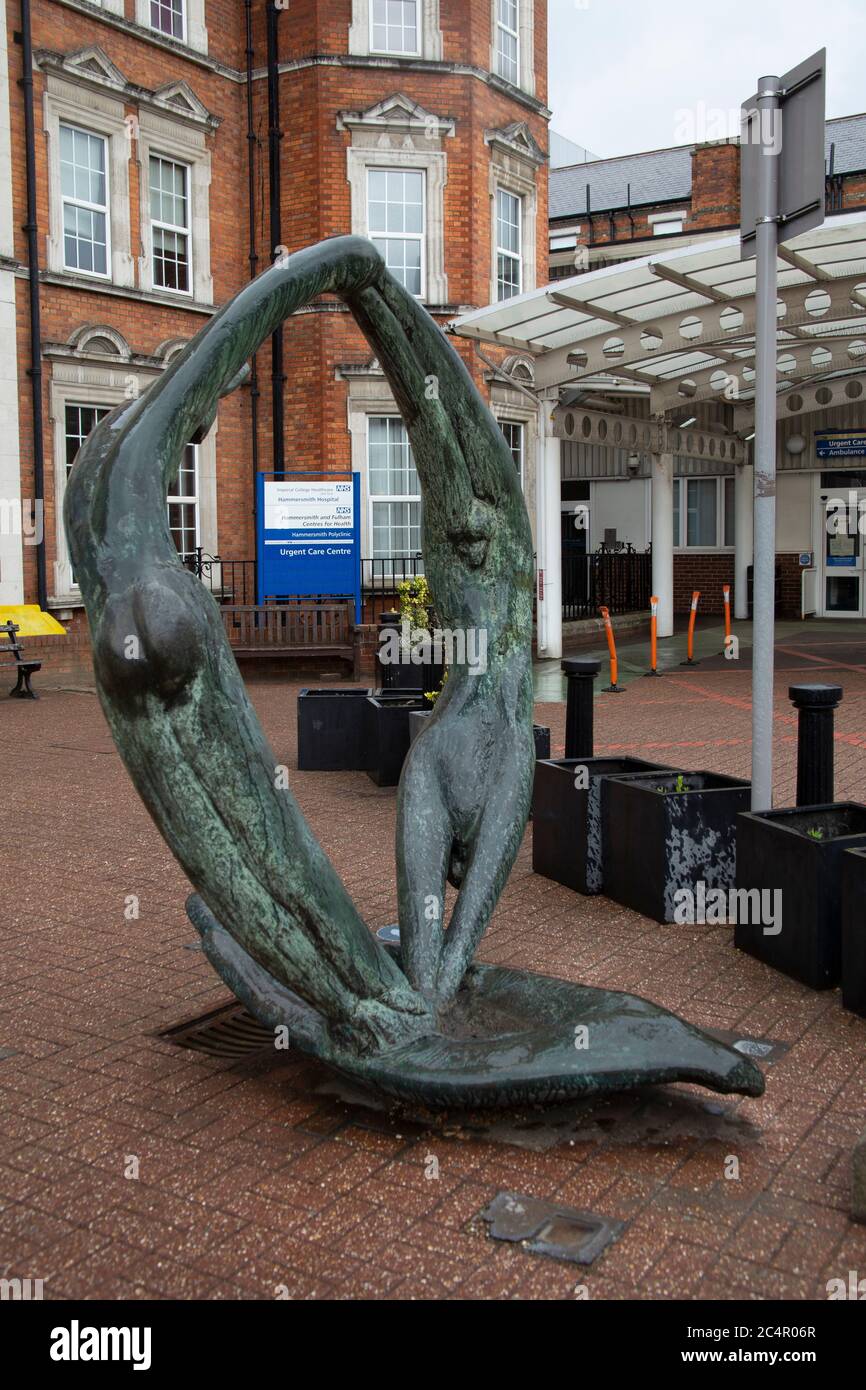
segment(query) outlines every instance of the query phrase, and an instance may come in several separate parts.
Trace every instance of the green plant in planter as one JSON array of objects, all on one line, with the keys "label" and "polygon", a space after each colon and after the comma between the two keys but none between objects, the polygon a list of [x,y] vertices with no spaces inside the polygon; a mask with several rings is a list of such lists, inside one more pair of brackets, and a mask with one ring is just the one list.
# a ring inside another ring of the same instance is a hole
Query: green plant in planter
[{"label": "green plant in planter", "polygon": [[400,582],[397,586],[397,592],[400,616],[402,621],[408,623],[413,639],[416,633],[427,634],[434,619],[432,604],[432,597],[426,577],[422,575]]},{"label": "green plant in planter", "polygon": [[429,705],[434,706],[439,696],[443,691],[448,675],[448,671],[446,669],[436,690],[428,692],[424,692],[424,697]]},{"label": "green plant in planter", "polygon": [[670,792],[675,793],[682,793],[688,790],[685,779],[684,774],[678,774],[673,788],[668,788],[662,785],[655,787],[661,794],[666,795]]},{"label": "green plant in planter", "polygon": [[823,840],[824,836],[824,831],[818,827],[811,827],[806,832],[807,835],[814,840],[819,841]]}]

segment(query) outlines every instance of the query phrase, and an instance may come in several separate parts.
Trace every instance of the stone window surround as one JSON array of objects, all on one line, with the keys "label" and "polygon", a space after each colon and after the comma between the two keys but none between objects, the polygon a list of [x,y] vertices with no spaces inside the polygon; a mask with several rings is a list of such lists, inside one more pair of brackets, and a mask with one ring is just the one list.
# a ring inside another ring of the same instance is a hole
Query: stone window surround
[{"label": "stone window surround", "polygon": [[519,389],[510,387],[498,377],[490,383],[490,409],[497,422],[511,421],[522,424],[524,428],[523,473],[523,493],[530,520],[533,537],[535,536],[535,508],[536,468],[538,445],[538,410]]},{"label": "stone window surround", "polygon": [[424,281],[421,300],[428,305],[448,304],[448,285],[445,267],[444,191],[447,180],[447,156],[441,147],[443,139],[454,134],[454,121],[426,111],[399,93],[364,112],[339,112],[336,128],[351,130],[353,143],[347,148],[347,178],[350,188],[351,230],[354,235],[369,236],[367,218],[367,171],[371,168],[417,169],[425,172],[425,192]]},{"label": "stone window surround", "polygon": [[[139,117],[138,132],[138,151],[140,171],[140,214],[142,253],[139,259],[139,283],[141,288],[184,301],[191,299],[203,304],[213,304],[213,284],[210,257],[209,194],[211,178],[211,155],[206,146],[204,132],[170,120],[158,113],[142,110]],[[150,214],[149,163],[151,154],[163,155],[188,167],[190,291],[171,290],[153,284],[152,231]]]},{"label": "stone window surround", "polygon": [[[184,0],[184,38],[174,40],[202,53],[208,53],[208,36],[205,24],[205,0]],[[135,11],[135,20],[143,28],[164,38],[172,39],[171,35],[165,35],[161,30],[152,28],[150,16],[150,0],[136,0]],[[121,7],[117,12],[122,14],[122,0]]]},{"label": "stone window surround", "polygon": [[[518,88],[531,96],[535,96],[534,41],[534,0],[518,0]],[[491,0],[491,29],[490,72],[498,77],[497,54],[497,17],[498,7],[497,0]],[[513,86],[507,79],[500,77],[499,80]]]},{"label": "stone window surround", "polygon": [[[361,476],[361,556],[368,556],[372,553],[371,516],[371,496],[368,485],[368,416],[401,416],[386,379],[377,364],[371,363],[365,369],[343,374],[338,367],[338,377],[348,377],[347,417],[350,440],[351,471]],[[490,409],[497,422],[507,419],[524,425],[523,487],[533,535],[535,531],[535,488],[538,441],[538,409],[517,386],[512,387],[499,377],[490,377]],[[509,358],[502,368],[507,370]],[[527,359],[519,358],[523,365]]]},{"label": "stone window surround", "polygon": [[[87,87],[64,81],[50,72],[47,76],[44,98],[44,126],[48,148],[49,226],[47,237],[47,263],[50,271],[80,275],[95,282],[110,280],[114,284],[126,287],[134,286],[134,266],[131,249],[129,163],[130,153],[130,128],[125,115],[123,102]],[[65,122],[104,137],[107,144],[107,193],[110,248],[109,277],[91,275],[78,271],[68,271],[64,263],[63,210],[61,184],[59,127]]]},{"label": "stone window surround", "polygon": [[530,174],[528,164],[511,156],[504,156],[493,142],[489,174],[491,266],[489,300],[491,304],[498,302],[496,194],[498,188],[520,197],[521,203],[521,294],[536,289],[536,259],[537,187],[534,171]]},{"label": "stone window surround", "polygon": [[[53,492],[55,524],[55,566],[49,577],[49,608],[82,607],[80,591],[73,583],[62,513],[66,481],[65,434],[65,407],[72,404],[114,407],[129,399],[130,383],[134,381],[142,391],[158,377],[158,373],[133,368],[119,356],[117,368],[71,357],[65,360],[54,360],[49,387],[49,422],[53,432]],[[218,553],[216,466],[216,439],[219,422],[216,422],[198,448],[199,521],[201,546],[210,553]],[[106,329],[93,328],[93,335],[106,337]]]},{"label": "stone window surround", "polygon": [[368,477],[368,417],[373,416],[386,416],[402,418],[385,376],[378,367],[371,365],[365,373],[352,376],[349,381],[347,408],[348,429],[350,434],[351,472],[360,474],[361,516],[361,553],[364,558],[372,554],[371,496]]},{"label": "stone window surround", "polygon": [[440,25],[439,0],[418,0],[420,15],[419,34],[420,52],[404,54],[375,49],[372,42],[372,0],[353,0],[351,21],[348,36],[348,53],[353,56],[372,56],[380,53],[391,58],[420,58],[431,61],[442,61],[442,35]]}]

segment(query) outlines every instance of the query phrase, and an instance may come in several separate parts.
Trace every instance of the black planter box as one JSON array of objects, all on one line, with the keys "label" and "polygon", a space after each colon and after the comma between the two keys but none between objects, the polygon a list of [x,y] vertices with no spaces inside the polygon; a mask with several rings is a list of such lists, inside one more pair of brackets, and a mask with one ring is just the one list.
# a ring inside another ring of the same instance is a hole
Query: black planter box
[{"label": "black planter box", "polygon": [[342,688],[302,689],[299,694],[297,708],[298,770],[321,771],[367,770],[367,720],[366,703],[372,692],[370,688]]},{"label": "black planter box", "polygon": [[[841,973],[842,940],[840,879],[846,850],[866,845],[866,807],[856,803],[837,803],[823,806],[792,808],[740,815],[737,827],[737,888],[781,890],[781,932],[767,935],[761,923],[745,922],[735,925],[735,945],[770,965],[817,990],[837,986]],[[814,828],[823,831],[823,838],[815,839],[806,832]]]},{"label": "black planter box", "polygon": [[[603,809],[607,802],[608,778],[648,771],[671,772],[669,767],[630,757],[614,758],[593,757],[540,761],[536,764],[533,804],[533,871],[584,894],[595,894],[603,891],[604,873]],[[586,786],[576,786],[577,770],[586,768]]]},{"label": "black planter box", "polygon": [[[663,923],[675,921],[676,891],[686,889],[696,892],[699,882],[709,888],[731,889],[735,880],[735,830],[737,813],[749,809],[751,790],[749,782],[704,771],[678,773],[644,773],[611,779],[607,784],[603,819],[605,892],[617,902]],[[685,790],[675,790],[681,776]]]},{"label": "black planter box", "polygon": [[841,856],[841,870],[842,998],[844,1007],[866,1019],[866,849],[847,849]]},{"label": "black planter box", "polygon": [[389,692],[400,689],[420,693],[430,692],[438,690],[444,676],[445,666],[443,662],[415,663],[408,659],[396,663],[382,664],[377,655],[377,669],[382,679],[382,690]]},{"label": "black planter box", "polygon": [[410,743],[409,716],[411,712],[421,712],[428,708],[422,696],[415,696],[406,692],[386,692],[366,700],[366,732],[368,748],[366,770],[370,778],[379,786],[394,786],[398,784],[402,768]]}]

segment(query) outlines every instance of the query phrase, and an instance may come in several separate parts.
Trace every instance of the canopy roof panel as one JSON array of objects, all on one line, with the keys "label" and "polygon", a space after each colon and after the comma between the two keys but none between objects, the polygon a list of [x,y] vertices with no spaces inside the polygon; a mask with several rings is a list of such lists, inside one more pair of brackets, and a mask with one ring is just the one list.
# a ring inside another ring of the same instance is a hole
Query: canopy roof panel
[{"label": "canopy roof panel", "polygon": [[[730,236],[698,246],[676,249],[578,275],[461,316],[452,327],[460,335],[527,351],[535,356],[537,386],[587,384],[602,373],[630,380],[638,388],[653,389],[653,411],[662,412],[676,402],[679,383],[686,382],[688,399],[709,399],[725,388],[722,377],[737,377],[737,399],[753,390],[755,259],[741,260],[739,237]],[[866,212],[832,220],[779,248],[779,353],[780,389],[803,375],[840,369],[845,344],[866,332]],[[818,357],[802,350],[803,343],[815,346],[818,338],[824,345]]]}]

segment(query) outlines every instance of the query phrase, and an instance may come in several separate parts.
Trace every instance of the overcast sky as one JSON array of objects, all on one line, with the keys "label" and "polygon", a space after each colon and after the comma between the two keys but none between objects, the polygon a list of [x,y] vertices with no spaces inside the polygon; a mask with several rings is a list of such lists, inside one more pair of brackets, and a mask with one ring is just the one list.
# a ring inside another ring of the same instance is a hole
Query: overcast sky
[{"label": "overcast sky", "polygon": [[549,0],[549,102],[554,130],[601,156],[613,156],[736,133],[737,125],[726,116],[754,91],[758,75],[783,72],[822,47],[827,47],[827,117],[866,112],[866,0],[727,0],[723,5],[707,0]]}]

